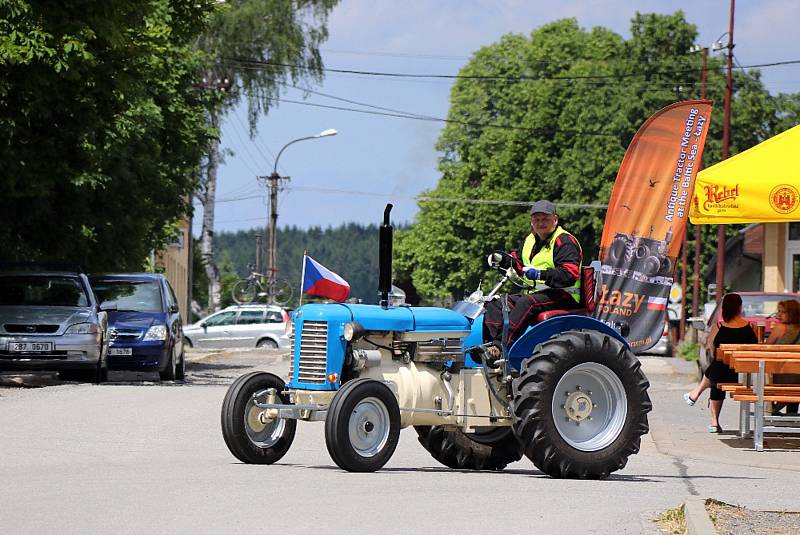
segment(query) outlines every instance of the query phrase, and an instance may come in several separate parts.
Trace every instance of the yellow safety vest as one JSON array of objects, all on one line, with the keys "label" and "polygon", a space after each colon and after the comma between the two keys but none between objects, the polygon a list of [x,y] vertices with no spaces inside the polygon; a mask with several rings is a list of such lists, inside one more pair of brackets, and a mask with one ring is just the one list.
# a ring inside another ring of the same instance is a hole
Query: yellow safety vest
[{"label": "yellow safety vest", "polygon": [[[538,253],[531,258],[536,239],[533,233],[529,234],[524,243],[522,253],[522,261],[525,266],[532,266],[543,271],[547,269],[555,267],[553,253],[555,242],[558,237],[565,234],[572,236],[572,235],[559,226],[553,233],[550,238],[549,243],[541,248]],[[580,298],[581,276],[580,278],[581,265],[579,265],[579,274],[574,285],[563,289],[572,295],[576,302],[580,302]],[[536,285],[540,287],[547,284],[543,281],[537,280]],[[579,251],[581,248],[577,240]]]}]

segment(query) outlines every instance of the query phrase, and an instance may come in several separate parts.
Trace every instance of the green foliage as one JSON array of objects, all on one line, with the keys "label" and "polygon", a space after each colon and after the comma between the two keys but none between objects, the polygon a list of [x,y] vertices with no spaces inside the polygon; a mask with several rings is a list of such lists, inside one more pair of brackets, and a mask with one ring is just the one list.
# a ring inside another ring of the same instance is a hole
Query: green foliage
[{"label": "green foliage", "polygon": [[690,361],[695,361],[699,359],[699,344],[691,342],[687,339],[679,343],[676,348],[676,352],[679,357],[685,360]]},{"label": "green foliage", "polygon": [[[305,250],[316,260],[343,277],[351,286],[351,297],[361,298],[365,303],[377,303],[378,273],[378,228],[373,225],[366,226],[350,223],[339,227],[323,229],[317,226],[306,230],[293,227],[279,229],[277,238],[279,255],[278,260],[279,278],[287,280],[294,288],[293,305],[298,302],[302,267],[302,257]],[[248,275],[248,264],[255,264],[255,233],[264,231],[253,229],[234,233],[222,232],[215,235],[215,247],[221,260],[221,269],[223,273],[223,301],[230,298],[230,287],[226,289],[225,281],[229,272],[237,279]],[[198,272],[199,253],[195,258],[194,299],[203,305],[207,303],[207,281],[201,267]],[[261,261],[263,266],[267,259],[262,252]]]},{"label": "green foliage", "polygon": [[[476,52],[452,88],[449,119],[458,122],[446,125],[438,142],[441,178],[430,197],[529,201],[545,197],[559,204],[607,204],[625,149],[642,123],[659,109],[675,101],[699,97],[701,55],[689,52],[696,39],[697,31],[679,11],[672,15],[637,14],[632,18],[631,38],[627,40],[605,28],[581,29],[576,20],[560,20],[538,28],[528,36],[510,34]],[[480,279],[494,280],[484,261],[490,250],[519,248],[530,230],[528,209],[522,207],[423,201],[413,229],[397,237],[395,278],[410,281],[427,298],[463,295],[465,288],[473,289]],[[799,95],[769,95],[756,72],[736,74],[732,121],[731,155],[798,123]],[[586,261],[596,258],[606,212],[589,208],[559,208],[562,225],[581,240]],[[706,166],[720,160],[725,79],[721,58],[709,57],[708,96],[716,102],[705,154]],[[701,265],[705,265],[716,242],[711,236],[717,227],[704,227]]]},{"label": "green foliage", "polygon": [[188,201],[195,186],[194,171],[204,151],[207,137],[204,96],[193,87],[196,74],[206,62],[192,43],[205,26],[214,1],[203,0],[187,3],[160,0],[87,2],[79,0],[53,2],[13,0],[5,2],[0,10],[0,142],[0,180],[2,185],[0,243],[4,244],[3,256],[11,260],[75,260],[91,270],[140,269],[143,259],[169,239],[172,225],[191,209]]}]

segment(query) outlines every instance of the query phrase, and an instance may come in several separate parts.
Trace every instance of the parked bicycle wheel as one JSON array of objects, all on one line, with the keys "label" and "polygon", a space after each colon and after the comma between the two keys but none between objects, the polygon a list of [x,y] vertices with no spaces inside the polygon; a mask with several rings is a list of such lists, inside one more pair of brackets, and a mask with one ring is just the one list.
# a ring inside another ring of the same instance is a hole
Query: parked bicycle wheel
[{"label": "parked bicycle wheel", "polygon": [[277,280],[274,284],[274,291],[271,293],[274,297],[274,303],[281,306],[287,304],[292,297],[293,293],[293,289],[289,282],[285,280]]},{"label": "parked bicycle wheel", "polygon": [[258,286],[256,281],[252,279],[242,279],[235,284],[232,290],[232,298],[239,305],[252,303],[254,301],[257,294]]}]

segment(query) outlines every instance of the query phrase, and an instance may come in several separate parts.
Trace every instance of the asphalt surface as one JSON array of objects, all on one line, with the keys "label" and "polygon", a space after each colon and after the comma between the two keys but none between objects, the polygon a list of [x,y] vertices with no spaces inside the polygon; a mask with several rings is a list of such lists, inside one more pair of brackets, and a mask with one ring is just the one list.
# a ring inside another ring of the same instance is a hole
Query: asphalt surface
[{"label": "asphalt surface", "polygon": [[[499,473],[456,471],[441,466],[418,444],[414,430],[403,430],[397,452],[381,472],[355,475],[338,469],[326,453],[323,424],[300,422],[292,449],[279,463],[269,466],[243,465],[228,452],[220,433],[220,408],[227,386],[235,377],[257,368],[284,375],[289,367],[285,358],[277,352],[253,351],[240,353],[190,355],[185,384],[159,383],[156,375],[112,372],[110,384],[93,385],[23,378],[22,383],[46,385],[41,388],[19,388],[16,380],[5,376],[0,383],[0,457],[3,468],[0,480],[0,531],[10,533],[235,533],[273,531],[292,533],[322,530],[328,533],[471,533],[535,531],[542,533],[659,533],[652,519],[694,494],[757,510],[798,510],[800,503],[800,452],[793,444],[759,453],[741,441],[704,433],[707,415],[701,402],[690,408],[680,398],[694,379],[672,360],[643,357],[644,368],[652,384],[651,433],[643,438],[641,452],[622,470],[603,481],[554,480],[543,475],[526,458]],[[736,414],[733,403],[723,411],[723,426],[736,424]]]}]

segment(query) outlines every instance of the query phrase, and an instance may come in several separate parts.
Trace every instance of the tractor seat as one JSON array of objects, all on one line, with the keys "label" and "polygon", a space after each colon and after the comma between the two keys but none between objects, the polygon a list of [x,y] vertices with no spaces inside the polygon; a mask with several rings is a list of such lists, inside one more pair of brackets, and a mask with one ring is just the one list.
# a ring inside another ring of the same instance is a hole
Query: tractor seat
[{"label": "tractor seat", "polygon": [[583,315],[587,316],[593,314],[595,307],[595,288],[594,269],[589,266],[583,266],[581,272],[581,286],[579,307],[575,309],[557,309],[544,311],[537,315],[535,321],[538,323],[557,316],[566,315]]}]

